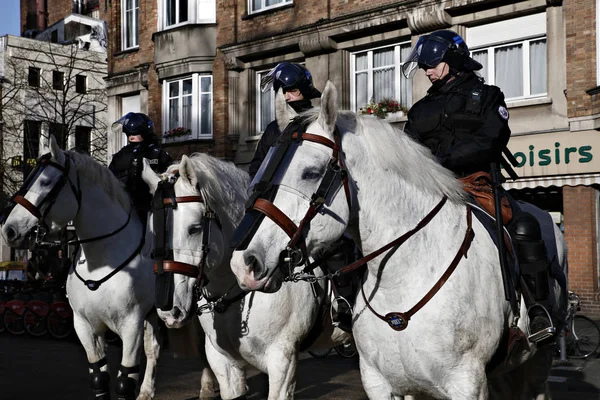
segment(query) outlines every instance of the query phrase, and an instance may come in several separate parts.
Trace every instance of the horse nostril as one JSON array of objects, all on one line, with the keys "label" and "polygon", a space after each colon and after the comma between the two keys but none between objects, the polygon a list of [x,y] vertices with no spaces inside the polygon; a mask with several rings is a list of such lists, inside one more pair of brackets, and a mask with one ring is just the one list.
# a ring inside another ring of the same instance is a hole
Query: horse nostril
[{"label": "horse nostril", "polygon": [[180,318],[178,317],[182,314],[180,309],[176,306],[174,306],[172,312],[174,320],[175,319]]},{"label": "horse nostril", "polygon": [[10,227],[4,227],[4,232],[5,236],[8,241],[15,241],[17,238],[18,240],[18,234],[16,230]]},{"label": "horse nostril", "polygon": [[253,256],[249,256],[246,260],[246,264],[250,267],[250,271],[252,271],[254,279],[258,281],[259,280],[263,279],[265,277],[267,273],[266,269],[262,268],[262,266],[260,262]]}]

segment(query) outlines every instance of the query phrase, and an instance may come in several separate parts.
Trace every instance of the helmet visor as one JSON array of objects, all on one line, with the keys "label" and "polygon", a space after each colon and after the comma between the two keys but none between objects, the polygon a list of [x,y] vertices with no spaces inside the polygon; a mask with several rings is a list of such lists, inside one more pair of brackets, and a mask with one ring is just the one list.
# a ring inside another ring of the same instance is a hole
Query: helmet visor
[{"label": "helmet visor", "polygon": [[118,134],[123,133],[128,136],[133,135],[144,135],[147,122],[137,113],[131,112],[126,114],[111,125],[111,129],[113,133]]},{"label": "helmet visor", "polygon": [[419,38],[413,50],[402,66],[402,72],[406,78],[412,78],[418,68],[426,69],[431,68],[435,68],[443,59],[445,54],[449,47],[449,43],[435,36],[426,35]]}]

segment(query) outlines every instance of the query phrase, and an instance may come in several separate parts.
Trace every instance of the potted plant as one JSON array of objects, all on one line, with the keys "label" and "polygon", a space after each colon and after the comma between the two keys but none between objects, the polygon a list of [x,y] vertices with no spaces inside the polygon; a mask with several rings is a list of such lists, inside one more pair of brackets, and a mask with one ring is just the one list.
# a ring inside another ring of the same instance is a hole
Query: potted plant
[{"label": "potted plant", "polygon": [[382,119],[400,118],[406,115],[408,111],[408,109],[397,101],[389,98],[384,98],[378,102],[374,102],[372,98],[369,103],[359,109],[361,114],[374,115]]},{"label": "potted plant", "polygon": [[190,135],[192,130],[184,127],[178,127],[171,130],[164,132],[163,137],[166,141],[175,141],[176,139],[177,138]]}]

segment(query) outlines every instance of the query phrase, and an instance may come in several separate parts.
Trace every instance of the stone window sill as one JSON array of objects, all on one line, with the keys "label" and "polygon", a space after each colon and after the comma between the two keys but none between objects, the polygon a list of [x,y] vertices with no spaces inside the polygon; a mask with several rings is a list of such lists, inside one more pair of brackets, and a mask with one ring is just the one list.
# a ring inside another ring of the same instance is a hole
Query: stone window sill
[{"label": "stone window sill", "polygon": [[549,104],[553,103],[551,97],[539,97],[537,98],[533,98],[523,99],[512,101],[507,102],[507,108],[515,108],[531,106]]}]

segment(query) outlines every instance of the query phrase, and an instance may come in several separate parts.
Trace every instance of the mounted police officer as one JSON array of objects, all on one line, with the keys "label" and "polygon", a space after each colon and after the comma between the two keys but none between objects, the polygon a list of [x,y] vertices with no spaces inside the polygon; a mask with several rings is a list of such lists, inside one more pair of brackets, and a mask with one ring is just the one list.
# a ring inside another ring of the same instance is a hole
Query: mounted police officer
[{"label": "mounted police officer", "polygon": [[[263,92],[273,87],[274,91],[282,90],[287,103],[298,113],[308,110],[312,108],[311,99],[320,98],[321,92],[314,87],[311,72],[302,65],[288,62],[281,62],[266,75],[261,82],[261,88]],[[335,285],[338,297],[337,311],[334,315],[334,323],[346,331],[351,331],[351,303],[354,298],[354,290],[358,283],[357,276],[342,275],[334,278]],[[332,272],[349,264],[355,259],[355,243],[347,237],[343,237],[333,244],[329,252],[322,256],[327,259],[326,266]],[[281,132],[276,120],[268,124],[258,144],[249,168],[249,173],[252,180],[256,175],[271,146],[275,145],[280,136]]]},{"label": "mounted police officer", "polygon": [[124,185],[132,200],[133,205],[143,224],[146,224],[147,214],[150,209],[152,199],[147,184],[142,180],[141,175],[143,167],[143,158],[148,159],[153,170],[158,173],[164,172],[172,162],[171,156],[157,145],[153,122],[148,116],[142,113],[130,112],[112,124],[111,130],[116,134],[123,133],[128,137],[128,144],[113,156],[109,168],[113,173]]},{"label": "mounted police officer", "polygon": [[[461,179],[482,172],[490,172],[491,163],[502,163],[502,156],[511,134],[508,124],[509,116],[502,91],[498,87],[485,84],[483,79],[474,72],[482,69],[482,65],[471,57],[468,47],[461,36],[451,30],[441,30],[420,37],[402,70],[407,78],[412,77],[418,68],[423,69],[432,84],[425,97],[417,102],[409,111],[405,131],[430,149],[441,165],[451,170]],[[520,210],[517,202],[511,201],[513,218],[507,226],[516,245],[522,276],[531,295],[530,303],[536,302],[530,313],[530,341],[540,337],[547,338],[544,334],[551,325],[545,308],[548,295],[548,262],[538,221],[530,214]]]}]

